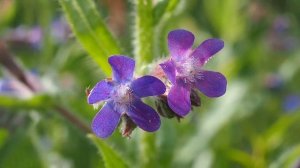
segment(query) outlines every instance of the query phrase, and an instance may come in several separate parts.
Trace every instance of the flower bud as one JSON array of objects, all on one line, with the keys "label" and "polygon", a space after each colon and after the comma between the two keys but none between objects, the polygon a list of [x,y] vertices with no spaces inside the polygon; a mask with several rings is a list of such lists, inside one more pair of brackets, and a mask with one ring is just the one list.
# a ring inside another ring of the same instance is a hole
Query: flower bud
[{"label": "flower bud", "polygon": [[132,132],[136,127],[136,124],[129,118],[127,114],[123,114],[121,120],[122,118],[122,121],[120,129],[121,133],[123,137],[129,137],[129,139]]},{"label": "flower bud", "polygon": [[192,90],[190,95],[191,105],[194,106],[198,107],[201,106],[201,100],[196,90]]},{"label": "flower bud", "polygon": [[155,102],[156,108],[158,112],[162,117],[171,118],[176,117],[179,121],[181,117],[182,116],[177,115],[169,106],[167,100],[167,96],[165,95],[160,95],[162,96],[158,96]]}]

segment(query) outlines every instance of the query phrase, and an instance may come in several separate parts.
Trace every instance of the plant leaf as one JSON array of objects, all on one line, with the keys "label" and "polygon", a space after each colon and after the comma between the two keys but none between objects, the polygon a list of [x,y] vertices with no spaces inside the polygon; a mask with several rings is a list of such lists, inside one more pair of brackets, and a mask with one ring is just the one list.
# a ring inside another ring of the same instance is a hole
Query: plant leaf
[{"label": "plant leaf", "polygon": [[270,165],[269,167],[272,168],[286,168],[295,167],[295,165],[294,165],[299,157],[300,153],[300,144],[297,144],[285,150],[280,154],[278,158],[273,160]]},{"label": "plant leaf", "polygon": [[102,140],[91,134],[89,134],[88,137],[89,138],[93,141],[96,146],[101,154],[104,161],[105,167],[108,168],[128,168],[128,166],[126,162],[123,159],[117,152],[118,151],[114,150],[107,144]]},{"label": "plant leaf", "polygon": [[176,8],[180,1],[178,0],[163,0],[165,1],[160,1],[154,8],[154,12],[153,10],[154,16],[154,23],[155,25],[159,23],[164,17],[169,16],[174,12]]},{"label": "plant leaf", "polygon": [[293,124],[299,121],[299,118],[300,116],[295,113],[294,114],[285,116],[281,116],[273,125],[271,125],[269,129],[268,128],[264,134],[264,139],[268,148],[268,150],[273,150],[277,148],[284,140],[282,137],[286,137],[283,135],[285,134],[289,131],[287,131],[290,127]]},{"label": "plant leaf", "polygon": [[15,167],[30,168],[37,167],[42,168],[46,166],[43,163],[28,134],[28,129],[26,128],[19,128],[18,132],[10,137],[9,137],[4,146],[1,150],[0,153],[0,167],[10,168],[11,167]]},{"label": "plant leaf", "polygon": [[103,20],[97,11],[95,4],[92,0],[84,0],[86,1],[78,0],[59,0],[60,3],[65,13],[73,31],[81,44],[84,48],[90,55],[98,64],[104,73],[107,75],[111,74],[111,70],[107,62],[108,56],[116,54],[120,54],[121,50],[118,46],[117,42],[114,39],[112,35],[106,26]]},{"label": "plant leaf", "polygon": [[0,105],[1,107],[10,108],[14,108],[19,109],[17,108],[26,109],[36,109],[45,108],[49,107],[53,105],[53,100],[47,95],[41,95],[33,96],[32,98],[24,100],[13,97],[8,96],[0,95]]}]

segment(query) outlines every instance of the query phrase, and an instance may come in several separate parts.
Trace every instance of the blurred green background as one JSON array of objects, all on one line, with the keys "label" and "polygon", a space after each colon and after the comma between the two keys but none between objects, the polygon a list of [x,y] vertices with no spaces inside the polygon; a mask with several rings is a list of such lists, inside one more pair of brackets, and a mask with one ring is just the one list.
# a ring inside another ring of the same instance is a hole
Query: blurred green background
[{"label": "blurred green background", "polygon": [[[126,167],[177,168],[187,167],[200,168],[215,167],[242,168],[246,167],[295,168],[300,166],[300,47],[300,0],[294,0],[177,0],[50,0],[0,0],[0,60],[1,64],[0,79],[0,168],[38,168],[42,167],[61,168],[105,167],[110,168]],[[201,94],[201,107],[196,108],[185,118],[179,122],[175,119],[162,118],[161,129],[154,134],[146,133],[139,129],[134,130],[130,138],[123,138],[117,130],[110,138],[103,140],[87,135],[91,121],[97,111],[87,104],[85,90],[92,87],[111,72],[106,60],[110,55],[118,53],[136,58],[140,74],[148,74],[156,63],[168,56],[167,43],[167,35],[169,31],[180,28],[190,30],[195,36],[195,47],[205,39],[214,37],[224,39],[225,47],[204,68],[221,72],[227,77],[228,87],[225,95],[216,99],[210,99]]]}]

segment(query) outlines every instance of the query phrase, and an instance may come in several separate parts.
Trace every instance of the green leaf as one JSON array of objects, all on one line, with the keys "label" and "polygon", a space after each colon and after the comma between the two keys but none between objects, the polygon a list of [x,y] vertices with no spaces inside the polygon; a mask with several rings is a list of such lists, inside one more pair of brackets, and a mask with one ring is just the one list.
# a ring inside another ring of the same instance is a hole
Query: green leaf
[{"label": "green leaf", "polygon": [[166,17],[170,16],[175,10],[178,5],[180,1],[178,0],[163,0],[165,1],[160,1],[154,8],[154,22],[155,26],[157,24]]},{"label": "green leaf", "polygon": [[253,165],[253,161],[251,157],[252,156],[247,153],[247,152],[237,149],[227,149],[226,151],[226,155],[229,159],[238,163],[242,165],[245,168],[254,166]]},{"label": "green leaf", "polygon": [[0,153],[0,167],[7,168],[16,168],[20,167],[25,168],[37,168],[37,167],[41,168],[45,167],[38,153],[33,144],[26,128],[19,128],[19,129],[16,134],[12,135],[9,138],[6,142],[7,142],[1,150]]},{"label": "green leaf", "polygon": [[273,150],[281,144],[285,140],[281,137],[284,137],[284,134],[286,134],[291,125],[299,121],[299,118],[300,116],[295,113],[294,114],[285,116],[282,116],[272,125],[270,127],[264,134],[264,141],[265,141],[268,148],[268,150]]},{"label": "green leaf", "polygon": [[[213,27],[224,39],[229,40],[234,42],[243,37],[243,32],[245,29],[245,17],[243,13],[241,13],[242,7],[241,3],[242,4],[240,0],[212,0],[208,1],[203,1],[204,11]],[[234,25],[236,26],[231,26]]]},{"label": "green leaf", "polygon": [[153,35],[154,37],[153,28],[154,24],[153,23],[153,13],[152,0],[135,0],[136,11],[135,14],[135,27],[134,36],[135,40],[134,43],[135,49],[134,53],[136,61],[137,66],[140,69],[136,69],[141,71],[142,65],[144,65],[151,62],[154,57],[153,52]]},{"label": "green leaf", "polygon": [[8,130],[4,128],[0,128],[0,150],[2,146],[3,146],[7,139],[9,134]]},{"label": "green leaf", "polygon": [[98,64],[104,73],[107,75],[111,74],[111,70],[107,62],[107,60],[110,55],[119,54],[121,53],[121,50],[99,14],[96,8],[95,3],[91,0],[59,0],[60,3],[65,13],[73,31],[81,44],[90,55]]},{"label": "green leaf", "polygon": [[29,99],[25,99],[25,100],[9,96],[0,95],[0,105],[1,107],[10,108],[17,108],[28,109],[45,108],[49,107],[53,105],[53,100],[47,95],[41,95],[33,96],[33,97]]},{"label": "green leaf", "polygon": [[128,166],[126,162],[123,159],[118,153],[116,150],[114,150],[107,144],[102,140],[91,134],[89,134],[88,137],[89,138],[93,141],[96,146],[101,154],[103,158],[105,165],[106,168],[128,168]]},{"label": "green leaf", "polygon": [[282,152],[278,158],[273,160],[269,167],[272,168],[287,168],[294,167],[297,160],[298,158],[299,160],[300,150],[300,143],[289,148]]}]

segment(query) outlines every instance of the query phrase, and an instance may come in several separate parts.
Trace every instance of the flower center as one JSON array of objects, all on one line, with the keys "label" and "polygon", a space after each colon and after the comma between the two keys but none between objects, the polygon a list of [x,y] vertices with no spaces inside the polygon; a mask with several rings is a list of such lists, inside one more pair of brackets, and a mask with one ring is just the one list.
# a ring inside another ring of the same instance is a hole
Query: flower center
[{"label": "flower center", "polygon": [[197,65],[194,59],[190,58],[188,58],[186,59],[176,63],[176,76],[178,76],[183,79],[185,83],[191,83],[195,82],[196,78],[198,78],[199,75],[198,75],[201,70],[201,66]]},{"label": "flower center", "polygon": [[133,100],[133,94],[131,89],[128,84],[121,84],[117,86],[116,86],[111,96],[116,106],[123,107],[127,107]]}]

